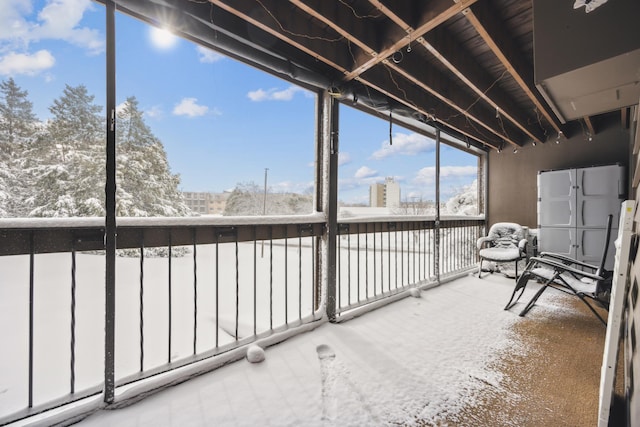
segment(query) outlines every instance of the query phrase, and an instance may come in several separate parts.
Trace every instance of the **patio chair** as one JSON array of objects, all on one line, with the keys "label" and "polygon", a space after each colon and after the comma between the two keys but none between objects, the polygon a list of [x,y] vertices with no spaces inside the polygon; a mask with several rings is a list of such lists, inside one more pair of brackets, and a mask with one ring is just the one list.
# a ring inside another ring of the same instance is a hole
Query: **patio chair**
[{"label": "patio chair", "polygon": [[517,280],[515,288],[508,303],[504,309],[508,310],[516,304],[524,292],[529,279],[535,279],[544,284],[525,306],[519,315],[524,316],[535,304],[544,291],[548,288],[553,288],[578,297],[606,327],[606,322],[587,300],[591,300],[598,306],[608,309],[608,296],[610,291],[612,272],[604,269],[611,235],[612,220],[613,216],[609,215],[607,219],[606,233],[602,257],[598,266],[591,265],[560,254],[545,252],[541,253],[539,257],[531,257],[523,273]]},{"label": "patio chair", "polygon": [[477,239],[477,246],[479,253],[480,261],[478,273],[478,277],[481,278],[482,268],[484,261],[492,261],[496,263],[500,263],[515,262],[515,277],[518,278],[518,261],[526,257],[526,250],[527,240],[522,226],[516,223],[504,222],[500,222],[492,225],[487,236]]}]

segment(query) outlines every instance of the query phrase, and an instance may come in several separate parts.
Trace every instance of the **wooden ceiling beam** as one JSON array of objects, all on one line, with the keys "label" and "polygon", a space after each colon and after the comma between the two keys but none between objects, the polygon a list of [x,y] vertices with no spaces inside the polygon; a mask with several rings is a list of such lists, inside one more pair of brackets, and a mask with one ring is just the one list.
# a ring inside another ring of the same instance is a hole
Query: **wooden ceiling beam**
[{"label": "wooden ceiling beam", "polygon": [[[480,109],[476,99],[469,96],[463,91],[450,91],[451,83],[450,79],[435,69],[431,70],[427,73],[424,72],[424,64],[416,59],[416,55],[411,55],[407,53],[401,67],[390,63],[386,58],[382,61],[397,73],[437,98],[456,111],[455,116],[461,115],[466,116],[498,137],[515,146],[523,146],[521,138],[515,138],[516,131],[505,128],[504,123],[497,123],[503,117],[497,117]],[[361,31],[359,35],[353,34],[351,29],[348,31],[339,24],[339,15],[345,14],[330,5],[336,4],[324,1],[314,3],[313,7],[303,0],[290,0],[291,3],[331,28],[346,39],[358,46],[364,51],[374,51],[370,40],[363,40],[365,33]],[[409,28],[409,24],[385,8],[382,13],[391,14],[393,21],[403,28]],[[489,89],[489,83],[483,90],[479,90],[481,94]],[[503,114],[507,117],[512,117],[506,110]],[[424,44],[424,40],[420,38],[418,42]],[[529,136],[531,132],[525,132]],[[361,82],[366,83],[362,78]],[[493,108],[501,108],[497,106]]]},{"label": "wooden ceiling beam", "polygon": [[[395,78],[389,74],[392,70],[387,60],[383,67],[376,67],[367,71],[368,72],[357,79],[364,84],[387,96],[391,99],[410,108],[432,120],[452,129],[459,133],[494,149],[503,144],[503,138],[481,126],[475,121],[471,120],[449,105],[445,104],[429,92],[416,90],[415,84],[404,79],[399,76]],[[396,90],[388,90],[393,86]]]},{"label": "wooden ceiling beam", "polygon": [[529,120],[522,114],[509,98],[506,93],[497,86],[498,80],[493,79],[468,53],[460,49],[460,45],[443,29],[439,28],[416,40],[421,44],[453,74],[467,86],[481,99],[487,103],[503,117],[512,123],[535,142],[541,143],[545,142],[544,128],[529,124]]},{"label": "wooden ceiling beam", "polygon": [[534,78],[529,66],[525,62],[512,39],[498,23],[495,18],[499,14],[491,8],[488,1],[477,3],[463,12],[467,19],[477,32],[533,103],[538,111],[558,133],[563,133],[557,120],[547,109],[544,105],[534,86]]},{"label": "wooden ceiling beam", "polygon": [[[425,5],[424,21],[418,27],[414,28],[408,27],[404,28],[406,35],[380,50],[379,49],[378,55],[359,65],[344,76],[347,81],[354,79],[390,56],[395,52],[403,48],[417,38],[432,30],[447,20],[474,4],[478,0],[458,0],[457,2],[450,0],[434,0]],[[370,3],[377,8],[389,18],[396,23],[405,22],[380,0],[369,0]]]},{"label": "wooden ceiling beam", "polygon": [[[477,99],[460,90],[450,90],[451,83],[447,76],[433,68],[425,71],[423,63],[414,56],[406,55],[401,64],[396,64],[391,61],[385,60],[383,64],[405,79],[433,96],[454,110],[456,116],[464,116],[501,139],[515,146],[521,146],[525,143],[515,129],[505,125],[501,117],[496,117],[495,113],[482,108],[482,104],[476,103]],[[446,123],[448,117],[435,117]]]},{"label": "wooden ceiling beam", "polygon": [[[306,23],[307,15],[302,15],[295,19],[287,19],[286,26],[275,18],[283,6],[289,4],[276,0],[261,0],[260,9],[256,9],[256,2],[249,0],[208,0],[213,4],[271,35],[344,74],[348,73],[356,59],[353,52],[348,52],[348,48],[336,49],[337,43],[344,38],[338,34],[332,37],[327,37],[327,35],[313,32],[315,28]],[[332,43],[332,48],[326,47]],[[324,55],[317,53],[324,51]]]},{"label": "wooden ceiling beam", "polygon": [[584,116],[583,119],[587,128],[590,133],[591,136],[595,136],[596,134],[596,132],[592,122],[589,116]]}]

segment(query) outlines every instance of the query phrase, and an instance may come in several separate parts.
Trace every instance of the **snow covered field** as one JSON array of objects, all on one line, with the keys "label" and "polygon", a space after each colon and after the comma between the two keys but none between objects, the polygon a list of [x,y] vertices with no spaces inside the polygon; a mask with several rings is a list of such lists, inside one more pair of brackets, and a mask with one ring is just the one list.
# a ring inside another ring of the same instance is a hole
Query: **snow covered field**
[{"label": "snow covered field", "polygon": [[[197,354],[235,341],[237,295],[238,339],[254,334],[254,246],[252,242],[238,244],[238,277],[236,294],[236,269],[235,244],[219,244],[219,268],[216,273],[216,245],[201,245],[197,247],[196,268],[197,283],[194,287],[194,260],[192,254],[172,259],[171,276],[171,347],[169,351],[169,266],[167,258],[144,258],[143,322],[144,326],[144,371],[149,369],[193,355],[195,299],[197,302]],[[70,393],[71,367],[71,254],[66,254],[36,255],[34,266],[34,406]],[[26,407],[28,394],[29,284],[29,256],[9,256],[0,258],[0,270],[3,276],[0,288],[0,334],[3,340],[3,350],[0,354],[0,417]],[[285,246],[275,246],[272,255],[267,241],[263,258],[258,243],[256,260],[255,331],[259,333],[312,315],[312,254],[310,244],[299,248],[296,239],[287,248],[289,268],[285,295],[284,264]],[[102,383],[104,352],[104,256],[78,253],[76,265],[75,364],[75,390],[80,391]],[[140,258],[117,257],[116,274],[116,380],[138,372],[140,367]],[[216,305],[216,276],[218,284]]]}]

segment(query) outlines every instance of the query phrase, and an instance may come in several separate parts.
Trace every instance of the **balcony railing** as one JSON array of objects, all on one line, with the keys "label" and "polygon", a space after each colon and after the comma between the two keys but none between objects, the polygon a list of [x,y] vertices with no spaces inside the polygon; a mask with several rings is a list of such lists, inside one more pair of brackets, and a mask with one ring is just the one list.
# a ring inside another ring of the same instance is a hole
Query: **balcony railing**
[{"label": "balcony railing", "polygon": [[337,285],[337,300],[338,312],[341,313],[417,286],[438,283],[441,279],[469,269],[478,262],[475,246],[476,239],[484,234],[484,220],[449,220],[437,222],[432,219],[418,220],[385,220],[365,222],[351,221],[342,221],[338,228]]},{"label": "balcony railing", "polygon": [[[116,312],[105,313],[105,276],[104,223],[103,219],[76,219],[0,220],[0,267],[3,277],[0,289],[0,328],[3,338],[0,397],[0,424],[11,422],[105,391],[105,320],[111,316],[116,325],[115,352],[115,388],[218,356],[278,332],[326,318],[323,308],[322,265],[327,265],[325,245],[327,228],[323,215],[289,217],[241,218],[143,219],[123,218],[118,220],[116,272]],[[475,240],[484,230],[484,220],[457,220],[445,221],[396,219],[380,221],[345,221],[338,225],[336,271],[337,315],[417,286],[438,283],[439,279],[468,269],[476,264]]]}]

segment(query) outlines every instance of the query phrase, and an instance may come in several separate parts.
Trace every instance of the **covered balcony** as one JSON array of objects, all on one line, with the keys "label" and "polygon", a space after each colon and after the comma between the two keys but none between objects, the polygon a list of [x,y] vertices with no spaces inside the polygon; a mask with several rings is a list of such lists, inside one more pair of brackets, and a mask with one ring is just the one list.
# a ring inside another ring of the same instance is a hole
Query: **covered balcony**
[{"label": "covered balcony", "polygon": [[[105,67],[101,151],[83,153],[80,145],[46,129],[66,106],[56,99],[31,148],[49,141],[64,163],[74,157],[99,159],[101,167],[76,180],[55,164],[22,187],[4,208],[0,222],[0,325],[3,347],[0,369],[0,425],[44,425],[80,423],[91,425],[640,425],[637,401],[637,285],[635,207],[630,213],[626,239],[632,249],[619,255],[614,281],[620,305],[613,311],[599,310],[608,323],[606,328],[575,298],[548,291],[525,318],[503,308],[516,284],[510,266],[479,278],[477,240],[496,222],[514,222],[530,229],[527,258],[537,253],[539,172],[616,164],[625,169],[620,199],[635,200],[638,183],[640,44],[635,23],[640,7],[634,0],[588,1],[565,5],[550,0],[298,1],[99,0],[90,7],[102,20]],[[291,85],[287,91],[253,91],[248,96],[253,100],[304,93],[306,119],[294,123],[277,108],[245,111],[247,130],[256,136],[275,134],[270,151],[285,159],[291,169],[309,163],[310,189],[295,194],[295,200],[309,200],[309,210],[284,213],[267,209],[269,165],[254,165],[250,146],[228,134],[218,159],[205,157],[191,139],[194,122],[163,130],[183,144],[176,150],[192,154],[193,168],[202,156],[213,165],[251,163],[264,174],[264,186],[237,186],[234,192],[248,195],[254,211],[220,215],[197,215],[202,203],[183,209],[180,200],[154,196],[158,179],[143,171],[142,145],[157,146],[153,138],[142,138],[131,123],[143,116],[136,99],[121,94],[157,74],[166,79],[150,91],[160,93],[193,78],[199,91],[174,106],[173,114],[193,118],[208,111],[197,101],[235,84],[232,73],[200,80],[183,57],[156,62],[142,51],[117,56],[138,41],[130,23],[148,28],[163,28],[197,48],[202,64],[224,56],[252,69],[252,78],[277,78]],[[397,182],[407,186],[409,178],[389,169],[384,185],[368,167],[350,170],[346,155],[364,147],[380,165],[392,164],[391,154],[402,155],[409,175],[409,159],[426,159],[412,182],[426,190],[402,197]],[[87,27],[50,25],[56,6],[48,3],[37,15],[38,34],[81,45],[96,34]],[[81,204],[61,196],[51,203],[41,185],[92,180],[104,193]],[[457,199],[447,178],[461,171],[474,179]],[[346,202],[357,181],[370,189],[365,203]],[[295,146],[307,138],[313,162],[296,156]],[[66,86],[64,99],[83,98],[82,86]],[[384,132],[384,144],[366,140],[365,129]],[[1,179],[33,169],[26,159]],[[142,211],[135,199],[149,199],[161,207]],[[8,104],[13,79],[3,84],[4,106]],[[521,300],[530,298],[541,285],[532,282]],[[46,152],[33,149],[25,159],[45,158]],[[29,20],[26,12],[22,20],[6,15],[16,28]],[[143,192],[127,192],[128,178]],[[10,77],[18,68],[0,67]],[[35,96],[48,96],[43,85]]]}]

